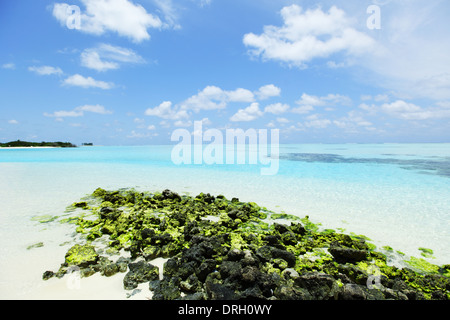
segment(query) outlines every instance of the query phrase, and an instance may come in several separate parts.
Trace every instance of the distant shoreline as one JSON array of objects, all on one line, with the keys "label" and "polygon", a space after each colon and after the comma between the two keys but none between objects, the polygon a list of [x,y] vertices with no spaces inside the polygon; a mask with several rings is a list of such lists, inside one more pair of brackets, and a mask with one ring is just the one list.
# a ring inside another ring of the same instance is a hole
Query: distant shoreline
[{"label": "distant shoreline", "polygon": [[6,147],[0,146],[0,149],[8,149],[6,150],[11,149],[48,149],[59,148],[63,148],[61,147],[36,147],[32,146],[26,147]]},{"label": "distant shoreline", "polygon": [[12,141],[4,143],[0,143],[0,147],[5,148],[58,148],[58,147],[65,148],[72,148],[77,147],[77,146],[69,142],[44,142],[46,141],[40,142],[31,142],[18,140],[16,141]]}]

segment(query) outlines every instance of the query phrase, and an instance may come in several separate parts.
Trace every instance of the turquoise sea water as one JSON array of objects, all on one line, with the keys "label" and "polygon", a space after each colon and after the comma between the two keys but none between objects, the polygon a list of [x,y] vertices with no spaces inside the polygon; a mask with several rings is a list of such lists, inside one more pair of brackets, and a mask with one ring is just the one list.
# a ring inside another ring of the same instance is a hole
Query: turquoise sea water
[{"label": "turquoise sea water", "polygon": [[[67,206],[100,187],[108,189],[133,188],[150,191],[174,190],[179,193],[195,195],[202,192],[239,198],[243,201],[253,201],[274,211],[285,212],[303,217],[308,215],[312,221],[322,223],[323,228],[343,228],[346,232],[367,235],[377,246],[388,245],[407,254],[420,256],[419,247],[432,248],[435,258],[428,261],[438,264],[450,264],[450,144],[311,144],[307,145],[281,145],[279,149],[279,169],[276,175],[261,175],[262,164],[174,165],[171,159],[172,146],[104,147],[83,147],[71,149],[0,149],[0,234],[2,241],[0,249],[0,297],[13,297],[25,295],[41,285],[42,272],[55,269],[62,262],[67,246],[60,245],[69,240],[70,228],[52,223],[42,224],[32,220],[35,215],[61,215]],[[27,246],[43,241],[44,246],[27,251]]]}]

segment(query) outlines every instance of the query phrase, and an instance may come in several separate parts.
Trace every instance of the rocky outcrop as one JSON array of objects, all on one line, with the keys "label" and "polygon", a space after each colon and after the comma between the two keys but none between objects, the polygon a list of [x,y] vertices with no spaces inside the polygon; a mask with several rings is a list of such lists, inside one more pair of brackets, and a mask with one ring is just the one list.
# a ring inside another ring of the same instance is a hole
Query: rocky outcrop
[{"label": "rocky outcrop", "polygon": [[65,259],[65,264],[68,266],[77,266],[81,268],[90,266],[97,263],[99,256],[96,252],[94,247],[90,245],[86,244],[87,245],[81,245],[77,244],[70,248],[66,254]]},{"label": "rocky outcrop", "polygon": [[[77,222],[77,232],[85,235],[86,243],[73,246],[66,254],[65,260],[58,272],[46,271],[42,278],[47,279],[54,276],[62,277],[72,265],[80,268],[81,275],[86,277],[98,272],[107,277],[126,272],[123,279],[124,290],[131,290],[143,283],[147,283],[155,300],[197,299],[230,300],[238,299],[257,300],[273,299],[284,300],[409,300],[430,299],[445,300],[450,298],[450,266],[436,266],[429,264],[427,273],[409,268],[398,268],[388,265],[385,255],[379,252],[362,237],[353,237],[330,230],[322,231],[307,218],[292,217],[290,225],[277,223],[278,216],[286,220],[290,215],[272,213],[254,203],[242,203],[236,197],[229,201],[223,196],[214,196],[202,193],[196,197],[182,196],[170,190],[155,194],[137,192],[132,190],[110,191],[97,189],[90,200],[79,209],[89,210],[97,216],[96,220],[86,220],[81,216]],[[109,249],[116,253],[123,249],[129,253],[130,258],[118,258],[115,263],[105,254]],[[152,260],[159,257],[166,258],[161,279],[159,269],[152,264]],[[94,243],[103,238],[108,244],[106,251],[97,250]]]},{"label": "rocky outcrop", "polygon": [[136,288],[139,284],[159,279],[159,268],[155,266],[144,261],[138,261],[140,262],[132,263],[128,264],[129,272],[125,276],[123,280],[124,287],[126,290],[130,290]]}]

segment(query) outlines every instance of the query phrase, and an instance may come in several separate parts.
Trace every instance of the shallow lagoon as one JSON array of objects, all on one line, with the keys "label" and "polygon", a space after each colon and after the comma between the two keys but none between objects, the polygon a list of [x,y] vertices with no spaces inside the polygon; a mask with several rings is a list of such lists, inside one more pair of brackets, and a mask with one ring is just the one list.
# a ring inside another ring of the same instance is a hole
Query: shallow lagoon
[{"label": "shallow lagoon", "polygon": [[[284,212],[302,217],[309,215],[312,222],[321,222],[323,228],[342,229],[346,232],[366,235],[378,246],[388,245],[409,255],[422,256],[419,247],[433,249],[433,257],[428,260],[436,264],[450,264],[450,253],[447,249],[450,239],[450,178],[448,174],[450,159],[450,144],[385,144],[373,145],[344,144],[340,145],[280,145],[280,165],[278,175],[261,177],[259,165],[174,165],[170,158],[171,146],[109,147],[84,147],[73,149],[0,150],[0,186],[1,194],[0,233],[2,237],[1,260],[0,296],[5,299],[35,297],[43,292],[42,272],[59,264],[70,243],[72,231],[71,226],[48,221],[43,223],[32,217],[63,215],[67,206],[100,187],[107,189],[132,188],[148,191],[172,190],[193,195],[203,192],[224,195],[228,198],[237,197],[244,201],[253,201],[276,212]],[[43,246],[27,248],[41,242]]]}]

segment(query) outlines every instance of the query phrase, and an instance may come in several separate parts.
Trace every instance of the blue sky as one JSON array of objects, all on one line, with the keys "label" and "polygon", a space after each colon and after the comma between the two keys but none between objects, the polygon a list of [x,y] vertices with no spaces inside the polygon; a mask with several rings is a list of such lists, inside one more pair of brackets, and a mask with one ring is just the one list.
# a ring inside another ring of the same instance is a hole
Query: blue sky
[{"label": "blue sky", "polygon": [[[173,130],[180,128],[193,129],[193,121],[203,121],[203,128],[280,129],[281,143],[450,142],[450,5],[448,1],[390,0],[301,1],[233,0],[74,0],[63,1],[7,0],[0,3],[0,142],[15,140],[89,142],[99,145],[129,145],[168,144]],[[375,4],[378,12],[367,9]]]}]

